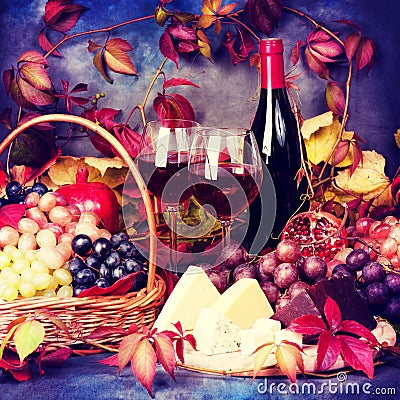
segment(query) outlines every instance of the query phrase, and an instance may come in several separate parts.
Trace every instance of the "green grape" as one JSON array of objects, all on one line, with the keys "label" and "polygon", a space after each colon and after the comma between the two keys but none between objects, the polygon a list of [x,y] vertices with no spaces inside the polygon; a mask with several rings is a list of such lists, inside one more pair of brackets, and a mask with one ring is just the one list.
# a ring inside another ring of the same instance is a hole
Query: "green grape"
[{"label": "green grape", "polygon": [[30,297],[34,297],[36,293],[36,290],[35,285],[31,282],[22,280],[19,286],[19,291],[22,297],[28,298]]},{"label": "green grape", "polygon": [[36,273],[31,267],[24,269],[21,273],[21,277],[23,281],[33,282],[33,278]]},{"label": "green grape", "polygon": [[9,266],[11,262],[11,258],[9,254],[2,252],[0,254],[0,270],[2,270],[4,268]]},{"label": "green grape", "polygon": [[26,250],[25,253],[25,258],[31,262],[34,261],[38,260],[37,255],[37,250]]},{"label": "green grape", "polygon": [[18,296],[18,292],[17,289],[13,286],[6,286],[2,291],[2,296],[5,300],[10,301],[16,300]]},{"label": "green grape", "polygon": [[51,282],[51,277],[48,273],[42,272],[38,272],[40,273],[35,274],[32,281],[35,286],[36,290],[44,290],[48,288],[50,286]]},{"label": "green grape", "polygon": [[51,278],[51,281],[49,285],[48,289],[51,289],[56,290],[58,288],[59,284],[55,276],[51,275],[50,274]]},{"label": "green grape", "polygon": [[48,288],[44,290],[41,293],[41,295],[44,297],[54,297],[56,296],[56,292],[55,290],[51,288]]},{"label": "green grape", "polygon": [[53,275],[53,277],[55,277],[59,285],[68,285],[72,283],[72,276],[69,270],[60,268],[62,269],[60,269],[54,270]]},{"label": "green grape", "polygon": [[25,259],[19,259],[14,262],[12,266],[13,270],[18,273],[21,274],[23,270],[30,267],[30,263],[29,260]]},{"label": "green grape", "polygon": [[49,273],[49,269],[47,265],[41,261],[37,260],[39,261],[33,261],[31,264],[31,268],[34,272],[38,273],[40,272]]},{"label": "green grape", "polygon": [[5,282],[12,286],[16,288],[18,288],[21,281],[21,277],[20,274],[12,270],[12,271],[6,274],[4,278]]},{"label": "green grape", "polygon": [[20,259],[24,259],[25,258],[25,254],[24,251],[16,248],[12,250],[11,250],[9,254],[11,258],[12,261],[15,262]]},{"label": "green grape", "polygon": [[71,286],[63,285],[65,286],[62,286],[58,289],[57,294],[58,297],[72,297],[73,295],[73,290]]}]

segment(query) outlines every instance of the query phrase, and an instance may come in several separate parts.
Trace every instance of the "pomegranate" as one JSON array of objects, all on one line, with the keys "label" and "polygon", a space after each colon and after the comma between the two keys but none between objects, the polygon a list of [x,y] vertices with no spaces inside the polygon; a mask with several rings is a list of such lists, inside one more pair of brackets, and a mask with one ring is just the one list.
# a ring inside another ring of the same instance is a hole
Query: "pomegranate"
[{"label": "pomegranate", "polygon": [[281,236],[282,240],[290,239],[298,243],[301,248],[301,253],[305,258],[313,255],[320,257],[327,263],[334,258],[334,256],[347,246],[347,240],[342,238],[346,236],[346,231],[343,227],[339,238],[338,231],[340,224],[340,220],[330,213],[318,210],[298,213],[290,219],[284,229]]},{"label": "pomegranate", "polygon": [[56,192],[64,196],[69,204],[77,206],[81,212],[89,211],[98,215],[105,229],[107,229],[112,234],[117,232],[119,225],[119,205],[115,194],[111,188],[104,183],[96,182],[88,182],[88,170],[85,168],[79,168],[76,175],[76,183],[63,186],[57,189]]}]

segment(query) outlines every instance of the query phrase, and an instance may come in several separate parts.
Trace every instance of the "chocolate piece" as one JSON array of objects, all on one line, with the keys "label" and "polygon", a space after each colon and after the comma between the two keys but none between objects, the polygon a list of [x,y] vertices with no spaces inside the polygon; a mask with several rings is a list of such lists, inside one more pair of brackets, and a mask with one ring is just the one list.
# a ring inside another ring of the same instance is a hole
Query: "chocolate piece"
[{"label": "chocolate piece", "polygon": [[328,280],[322,281],[312,286],[307,289],[315,305],[322,315],[324,312],[324,306],[328,296],[332,298],[338,305],[342,316],[342,320],[353,320],[363,325],[371,330],[375,328],[377,324],[367,305],[356,290],[353,280],[345,277],[333,277]]},{"label": "chocolate piece", "polygon": [[295,319],[304,315],[312,315],[321,316],[320,312],[315,305],[313,301],[309,295],[306,291],[302,291],[297,295],[287,304],[278,310],[271,318],[280,321],[284,327],[289,326]]}]

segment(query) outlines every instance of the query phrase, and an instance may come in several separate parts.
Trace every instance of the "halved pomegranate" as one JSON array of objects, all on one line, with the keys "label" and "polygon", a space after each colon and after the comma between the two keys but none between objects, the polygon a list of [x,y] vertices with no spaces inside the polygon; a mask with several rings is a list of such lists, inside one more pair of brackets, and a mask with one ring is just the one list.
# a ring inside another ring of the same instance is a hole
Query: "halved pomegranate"
[{"label": "halved pomegranate", "polygon": [[289,220],[282,233],[281,239],[290,239],[296,241],[301,247],[303,256],[308,257],[312,255],[318,256],[328,262],[339,252],[347,246],[346,233],[345,227],[338,233],[341,223],[337,217],[330,213],[318,210],[303,212],[294,216]]}]

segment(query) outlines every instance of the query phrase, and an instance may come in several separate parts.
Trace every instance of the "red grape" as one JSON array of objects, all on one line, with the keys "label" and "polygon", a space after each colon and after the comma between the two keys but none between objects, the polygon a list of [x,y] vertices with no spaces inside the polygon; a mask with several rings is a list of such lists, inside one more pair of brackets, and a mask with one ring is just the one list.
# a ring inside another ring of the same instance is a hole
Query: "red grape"
[{"label": "red grape", "polygon": [[227,286],[227,280],[223,273],[214,269],[207,269],[205,271],[209,278],[220,293],[222,293],[226,290]]},{"label": "red grape", "polygon": [[258,277],[258,272],[257,268],[253,265],[251,264],[243,263],[236,267],[233,271],[233,279],[236,283],[239,279],[248,278],[257,279]]},{"label": "red grape", "polygon": [[290,287],[288,291],[288,294],[291,299],[292,299],[297,295],[302,292],[306,290],[309,286],[308,284],[302,281],[295,281]]},{"label": "red grape", "polygon": [[301,254],[301,249],[299,245],[295,241],[288,239],[284,239],[286,240],[283,240],[279,243],[278,244],[276,248],[276,254],[279,260],[286,263],[292,263],[296,261],[297,261]]},{"label": "red grape", "polygon": [[260,257],[259,261],[258,262],[258,266],[261,273],[265,275],[272,275],[277,266],[279,262],[279,261],[275,252],[270,252]]},{"label": "red grape", "polygon": [[233,269],[239,265],[246,261],[246,256],[247,254],[245,248],[238,243],[231,241],[231,243],[224,247],[217,261],[217,264],[223,264],[226,268]]},{"label": "red grape", "polygon": [[368,252],[361,248],[359,249],[354,250],[347,255],[346,259],[346,263],[352,270],[357,271],[361,270],[366,263],[370,261],[370,257],[368,253]]},{"label": "red grape", "polygon": [[299,271],[301,278],[307,281],[313,282],[320,277],[326,276],[327,272],[327,265],[324,260],[317,256],[310,256],[312,257],[305,258],[303,263],[299,264]]},{"label": "red grape", "polygon": [[365,282],[366,283],[379,282],[383,282],[385,278],[386,274],[386,272],[383,266],[383,265],[378,262],[374,261],[370,262],[369,262],[363,267],[362,272],[362,276]]},{"label": "red grape", "polygon": [[283,263],[278,265],[274,272],[274,281],[278,287],[284,289],[288,289],[294,282],[298,280],[298,271],[296,266],[292,263]]},{"label": "red grape", "polygon": [[363,235],[367,235],[369,231],[371,224],[375,221],[371,218],[367,217],[362,217],[357,220],[355,225],[358,232]]}]

